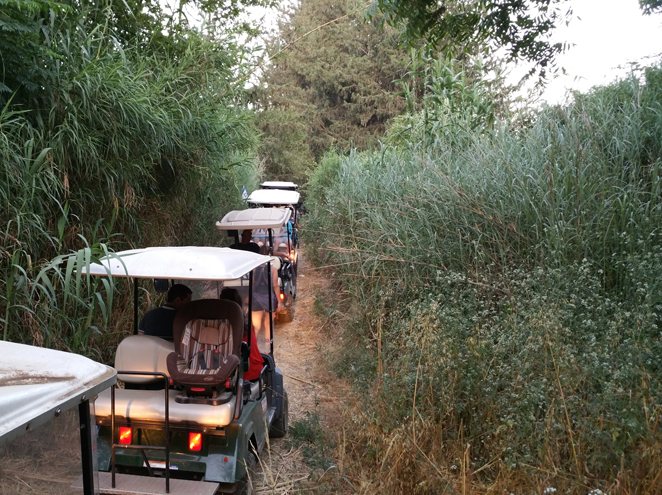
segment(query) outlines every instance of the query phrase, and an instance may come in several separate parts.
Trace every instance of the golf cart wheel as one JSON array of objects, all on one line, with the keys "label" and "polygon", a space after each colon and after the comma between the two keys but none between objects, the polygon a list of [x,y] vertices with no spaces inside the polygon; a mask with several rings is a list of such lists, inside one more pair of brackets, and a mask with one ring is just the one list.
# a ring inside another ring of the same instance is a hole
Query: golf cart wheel
[{"label": "golf cart wheel", "polygon": [[270,437],[275,438],[279,438],[283,437],[287,434],[288,428],[288,421],[289,417],[288,408],[288,396],[286,391],[284,389],[283,394],[283,398],[282,409],[280,415],[274,419],[271,425],[269,432]]},{"label": "golf cart wheel", "polygon": [[239,482],[236,491],[234,491],[234,495],[252,495],[254,491],[253,482],[255,473],[259,463],[257,455],[253,447],[251,446],[248,451],[246,457],[246,465],[247,471],[243,478]]}]

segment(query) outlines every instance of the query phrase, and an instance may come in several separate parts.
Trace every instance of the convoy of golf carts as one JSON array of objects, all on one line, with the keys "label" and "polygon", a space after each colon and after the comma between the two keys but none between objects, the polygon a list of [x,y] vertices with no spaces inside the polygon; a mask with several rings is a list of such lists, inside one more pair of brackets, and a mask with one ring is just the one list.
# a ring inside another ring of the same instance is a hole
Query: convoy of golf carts
[{"label": "convoy of golf carts", "polygon": [[[250,492],[250,472],[270,437],[284,437],[288,428],[288,396],[273,352],[274,322],[270,317],[268,348],[261,349],[263,362],[258,378],[252,381],[243,379],[251,346],[257,346],[250,327],[255,273],[276,263],[279,276],[279,305],[283,320],[291,320],[296,292],[297,244],[295,238],[299,192],[278,188],[256,190],[247,201],[252,208],[228,212],[215,226],[238,240],[238,231],[252,230],[255,241],[264,243],[267,256],[244,250],[219,247],[151,247],[113,253],[86,267],[84,271],[89,276],[110,278],[114,285],[127,278],[133,290],[133,330],[117,346],[113,368],[81,362],[100,377],[84,382],[85,394],[76,388],[68,407],[80,403],[81,429],[87,424],[86,436],[81,437],[84,493],[145,494],[171,493],[202,494]],[[174,319],[172,341],[138,332],[141,295],[165,290],[174,283],[184,283],[193,289],[193,300],[178,311]],[[26,395],[20,390],[15,398],[4,389],[0,401],[0,417],[14,413],[16,425],[11,431],[16,431],[33,421],[14,406]],[[243,304],[219,298],[222,290],[230,286],[239,292]],[[59,407],[49,400],[41,416],[47,416]],[[89,415],[89,402],[97,393],[93,416]],[[293,183],[263,183],[265,188],[278,184],[296,189]],[[91,475],[93,463],[99,467],[98,480]],[[91,447],[96,444],[96,464],[90,458]],[[96,418],[96,436],[90,423],[92,417]]]}]

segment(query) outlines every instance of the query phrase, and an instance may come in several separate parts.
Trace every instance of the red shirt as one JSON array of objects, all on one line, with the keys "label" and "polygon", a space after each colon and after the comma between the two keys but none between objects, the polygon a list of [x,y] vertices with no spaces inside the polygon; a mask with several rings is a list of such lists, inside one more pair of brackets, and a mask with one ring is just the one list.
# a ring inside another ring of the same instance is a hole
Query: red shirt
[{"label": "red shirt", "polygon": [[258,347],[254,328],[251,325],[251,343],[249,353],[249,361],[248,370],[244,374],[243,378],[246,380],[253,381],[258,379],[264,365],[264,361]]}]

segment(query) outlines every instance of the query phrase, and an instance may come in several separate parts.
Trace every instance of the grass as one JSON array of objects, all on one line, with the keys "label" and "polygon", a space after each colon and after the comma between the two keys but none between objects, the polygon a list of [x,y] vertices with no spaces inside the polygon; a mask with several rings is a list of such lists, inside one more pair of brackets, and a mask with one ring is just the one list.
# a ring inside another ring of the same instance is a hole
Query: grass
[{"label": "grass", "polygon": [[[28,106],[10,100],[0,111],[0,224],[3,232],[0,238],[0,335],[5,339],[64,349],[99,357],[107,352],[105,333],[115,333],[108,320],[111,309],[125,306],[122,291],[114,301],[112,287],[93,284],[77,275],[81,266],[105,249],[119,250],[141,244],[221,244],[213,223],[222,212],[240,204],[240,185],[252,186],[257,180],[254,156],[258,137],[250,114],[241,101],[243,91],[232,51],[218,48],[231,40],[208,40],[193,31],[184,40],[175,59],[164,54],[117,43],[112,32],[86,18],[72,24],[54,14],[48,40],[49,83],[39,93],[39,105]],[[96,12],[102,17],[111,11]]]},{"label": "grass", "polygon": [[[418,115],[401,119],[391,131],[399,140],[387,141],[380,152],[327,157],[310,182],[304,231],[310,257],[335,271],[339,288],[351,297],[336,310],[356,315],[343,335],[348,349],[362,349],[360,358],[349,352],[341,358],[342,367],[368,395],[347,452],[349,459],[368,459],[353,473],[370,492],[453,493],[541,492],[549,487],[563,493],[587,493],[595,488],[611,493],[653,493],[661,482],[656,473],[662,436],[657,418],[662,402],[660,371],[662,308],[660,277],[662,271],[660,173],[662,149],[654,136],[662,135],[662,69],[650,67],[641,80],[634,77],[577,97],[573,105],[543,109],[529,127],[500,123],[491,129],[452,125],[455,117],[442,109],[436,113],[450,120],[419,128]],[[404,140],[402,129],[425,138]]]},{"label": "grass", "polygon": [[302,449],[304,459],[307,465],[312,469],[319,469],[326,470],[333,466],[332,451],[333,447],[325,433],[318,413],[307,411],[302,419],[298,419],[290,424],[287,439],[293,448],[298,448]]}]

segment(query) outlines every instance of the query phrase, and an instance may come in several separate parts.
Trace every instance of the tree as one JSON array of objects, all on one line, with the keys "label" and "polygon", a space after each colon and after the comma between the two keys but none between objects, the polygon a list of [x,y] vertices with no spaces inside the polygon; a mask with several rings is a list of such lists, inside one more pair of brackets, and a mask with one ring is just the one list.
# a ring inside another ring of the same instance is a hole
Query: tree
[{"label": "tree", "polygon": [[645,14],[662,13],[662,0],[640,0],[639,3],[641,8]]},{"label": "tree", "polygon": [[[409,61],[408,53],[399,47],[400,33],[387,26],[383,31],[374,23],[366,22],[364,15],[365,5],[353,0],[343,0],[332,3],[322,0],[304,0],[281,25],[280,35],[269,43],[268,48],[271,58],[262,78],[260,87],[256,92],[260,126],[266,137],[261,153],[265,158],[267,173],[282,177],[293,172],[300,178],[332,146],[342,152],[351,148],[366,149],[373,145],[384,132],[388,121],[403,111],[405,103],[397,80],[405,75]],[[295,154],[288,150],[298,150]]]},{"label": "tree", "polygon": [[[571,16],[572,12],[569,0],[374,0],[371,10],[372,15],[381,14],[392,25],[404,24],[406,36],[413,44],[425,40],[434,45],[444,48],[461,46],[472,42],[480,44],[487,43],[493,48],[505,47],[511,59],[524,60],[537,63],[536,71],[544,78],[556,57],[564,48],[563,43],[552,43],[548,37],[556,26]],[[638,0],[644,14],[662,13],[662,0]]]},{"label": "tree", "polygon": [[494,48],[505,47],[508,51],[510,58],[537,62],[540,74],[544,76],[547,70],[563,47],[561,43],[551,43],[548,37],[554,27],[571,13],[567,0],[441,0],[377,0],[373,6],[373,12],[380,11],[392,25],[404,23],[407,37],[415,43],[423,39],[442,48],[454,47],[468,43],[486,43]]}]

